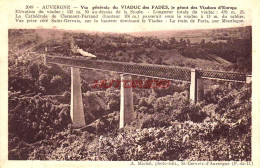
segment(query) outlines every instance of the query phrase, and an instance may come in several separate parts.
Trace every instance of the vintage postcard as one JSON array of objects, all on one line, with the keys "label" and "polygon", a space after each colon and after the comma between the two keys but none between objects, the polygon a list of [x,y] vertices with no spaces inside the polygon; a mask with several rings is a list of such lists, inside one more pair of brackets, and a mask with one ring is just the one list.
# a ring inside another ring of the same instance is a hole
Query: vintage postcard
[{"label": "vintage postcard", "polygon": [[259,158],[260,140],[259,76],[260,72],[259,29],[260,4],[259,0],[247,1],[240,0],[236,1],[169,0],[123,1],[116,0],[88,1],[67,0],[61,1],[8,1],[2,0],[0,10],[1,37],[0,62],[1,71],[0,90],[1,123],[0,128],[0,167],[150,167],[211,167],[258,168],[260,164]]}]

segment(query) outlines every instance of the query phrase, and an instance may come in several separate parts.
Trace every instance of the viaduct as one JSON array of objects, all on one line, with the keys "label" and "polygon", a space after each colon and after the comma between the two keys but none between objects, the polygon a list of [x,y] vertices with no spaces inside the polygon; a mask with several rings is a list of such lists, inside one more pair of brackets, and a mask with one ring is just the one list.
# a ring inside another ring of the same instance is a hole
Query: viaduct
[{"label": "viaduct", "polygon": [[[204,88],[203,79],[211,79],[228,81],[232,82],[251,83],[251,75],[240,73],[231,72],[215,71],[202,70],[185,68],[170,66],[157,65],[149,64],[131,63],[111,61],[99,60],[95,60],[83,58],[65,57],[50,56],[44,55],[43,60],[45,64],[56,64],[63,65],[71,67],[71,97],[70,114],[72,119],[73,127],[78,128],[86,126],[84,115],[83,106],[80,73],[80,69],[89,69],[105,71],[110,71],[114,72],[119,73],[122,81],[131,80],[131,75],[141,76],[176,81],[181,81],[190,83],[190,100],[195,103],[203,99],[204,93]],[[131,123],[134,119],[133,92],[131,87],[129,88],[123,87],[123,82],[121,82],[120,93],[120,120],[119,127],[122,128],[127,124]]]}]

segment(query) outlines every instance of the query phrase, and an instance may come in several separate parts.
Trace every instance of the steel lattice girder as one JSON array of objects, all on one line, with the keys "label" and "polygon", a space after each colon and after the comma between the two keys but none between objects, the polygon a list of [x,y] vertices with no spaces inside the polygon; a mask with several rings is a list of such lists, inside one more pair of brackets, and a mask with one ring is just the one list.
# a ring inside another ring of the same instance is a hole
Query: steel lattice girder
[{"label": "steel lattice girder", "polygon": [[[93,69],[107,71],[111,71],[119,73],[130,74],[140,76],[159,78],[172,80],[176,80],[190,82],[191,78],[191,68],[186,68],[171,66],[148,64],[132,63],[112,61],[100,60],[93,60],[84,58],[64,57],[50,56],[46,56],[46,62],[49,63],[59,64],[68,66],[72,66],[82,68]],[[229,72],[217,71],[197,70],[197,77],[201,78],[210,79],[218,79],[227,81],[242,82],[246,82],[246,74],[241,73]]]},{"label": "steel lattice girder", "polygon": [[198,70],[198,77],[202,78],[211,79],[219,79],[229,81],[242,82],[246,82],[246,76],[248,75],[241,73],[230,72],[216,71],[210,71],[202,70]]},{"label": "steel lattice girder", "polygon": [[120,73],[131,74],[139,76],[143,76],[159,78],[174,80],[186,81],[190,81],[190,69],[186,68],[182,68],[176,67],[147,64],[130,63],[111,61],[99,60],[95,60],[80,58],[64,57],[60,57],[46,56],[46,62],[49,63],[59,64],[64,65],[77,67],[82,68],[95,69],[99,70],[112,71]]}]

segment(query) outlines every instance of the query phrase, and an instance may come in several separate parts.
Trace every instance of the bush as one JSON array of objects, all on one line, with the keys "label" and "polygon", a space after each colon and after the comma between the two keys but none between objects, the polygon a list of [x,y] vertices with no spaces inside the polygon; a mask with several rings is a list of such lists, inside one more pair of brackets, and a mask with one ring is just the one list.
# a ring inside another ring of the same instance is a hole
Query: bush
[{"label": "bush", "polygon": [[37,64],[35,63],[34,63],[30,65],[29,68],[29,72],[32,78],[32,79],[37,80],[38,80],[39,76],[39,68]]},{"label": "bush", "polygon": [[51,87],[54,93],[56,90],[56,94],[57,93],[61,92],[63,87],[64,87],[65,84],[62,78],[60,77],[62,76],[57,75],[53,76],[53,77],[50,82],[51,86]]},{"label": "bush", "polygon": [[40,86],[44,87],[46,89],[44,90],[49,90],[51,86],[50,85],[50,80],[47,74],[42,74],[39,78],[39,82]]},{"label": "bush", "polygon": [[200,106],[199,105],[195,105],[191,104],[192,105],[184,106],[181,108],[175,111],[177,113],[177,117],[178,121],[185,122],[183,121],[187,121],[189,120],[195,122],[202,122],[207,116],[207,114],[203,111],[202,110]]}]

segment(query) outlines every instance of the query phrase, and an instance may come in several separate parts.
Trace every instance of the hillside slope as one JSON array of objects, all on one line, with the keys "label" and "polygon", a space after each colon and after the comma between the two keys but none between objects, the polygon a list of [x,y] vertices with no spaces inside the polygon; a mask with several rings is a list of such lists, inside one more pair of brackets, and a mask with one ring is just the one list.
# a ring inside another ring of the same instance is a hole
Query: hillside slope
[{"label": "hillside slope", "polygon": [[[119,79],[119,75],[114,73],[107,73],[90,70],[81,70],[82,90],[85,120],[88,126],[81,129],[74,129],[71,122],[70,113],[70,67],[55,65],[44,65],[41,59],[41,54],[47,54],[57,56],[71,56],[75,54],[70,50],[76,46],[97,56],[98,59],[180,66],[194,68],[229,70],[251,73],[251,36],[238,36],[242,33],[250,32],[250,27],[232,29],[232,34],[222,34],[226,37],[217,41],[209,41],[199,32],[192,33],[194,38],[203,37],[199,42],[193,42],[184,37],[186,32],[180,38],[169,35],[165,38],[148,36],[138,37],[122,34],[103,34],[75,32],[60,30],[9,30],[8,89],[8,156],[10,160],[147,160],[182,160],[247,161],[251,161],[251,84],[231,83],[220,81],[205,81],[205,93],[204,100],[194,104],[189,101],[189,83],[171,82],[169,88],[163,89],[143,89],[137,88],[133,89],[134,107],[137,119],[124,129],[119,129],[120,93],[119,88],[98,89],[92,87],[94,80],[104,80]],[[137,79],[148,80],[142,77]],[[214,30],[209,30],[210,35]]]},{"label": "hillside slope", "polygon": [[[247,71],[251,71],[251,32],[251,27],[241,27],[243,28],[220,29],[216,29],[200,31],[195,30],[191,31],[146,32],[142,33],[143,36],[137,37],[124,34],[94,34],[74,33],[70,31],[42,29],[28,30],[9,30],[9,56],[13,55],[18,56],[22,55],[29,51],[33,51],[39,53],[46,53],[52,55],[70,56],[73,55],[71,49],[72,45],[76,45],[86,51],[98,56],[98,59],[113,60],[129,62],[136,62],[162,64],[180,66],[182,66],[220,70]],[[199,40],[196,42],[191,39]]]}]

